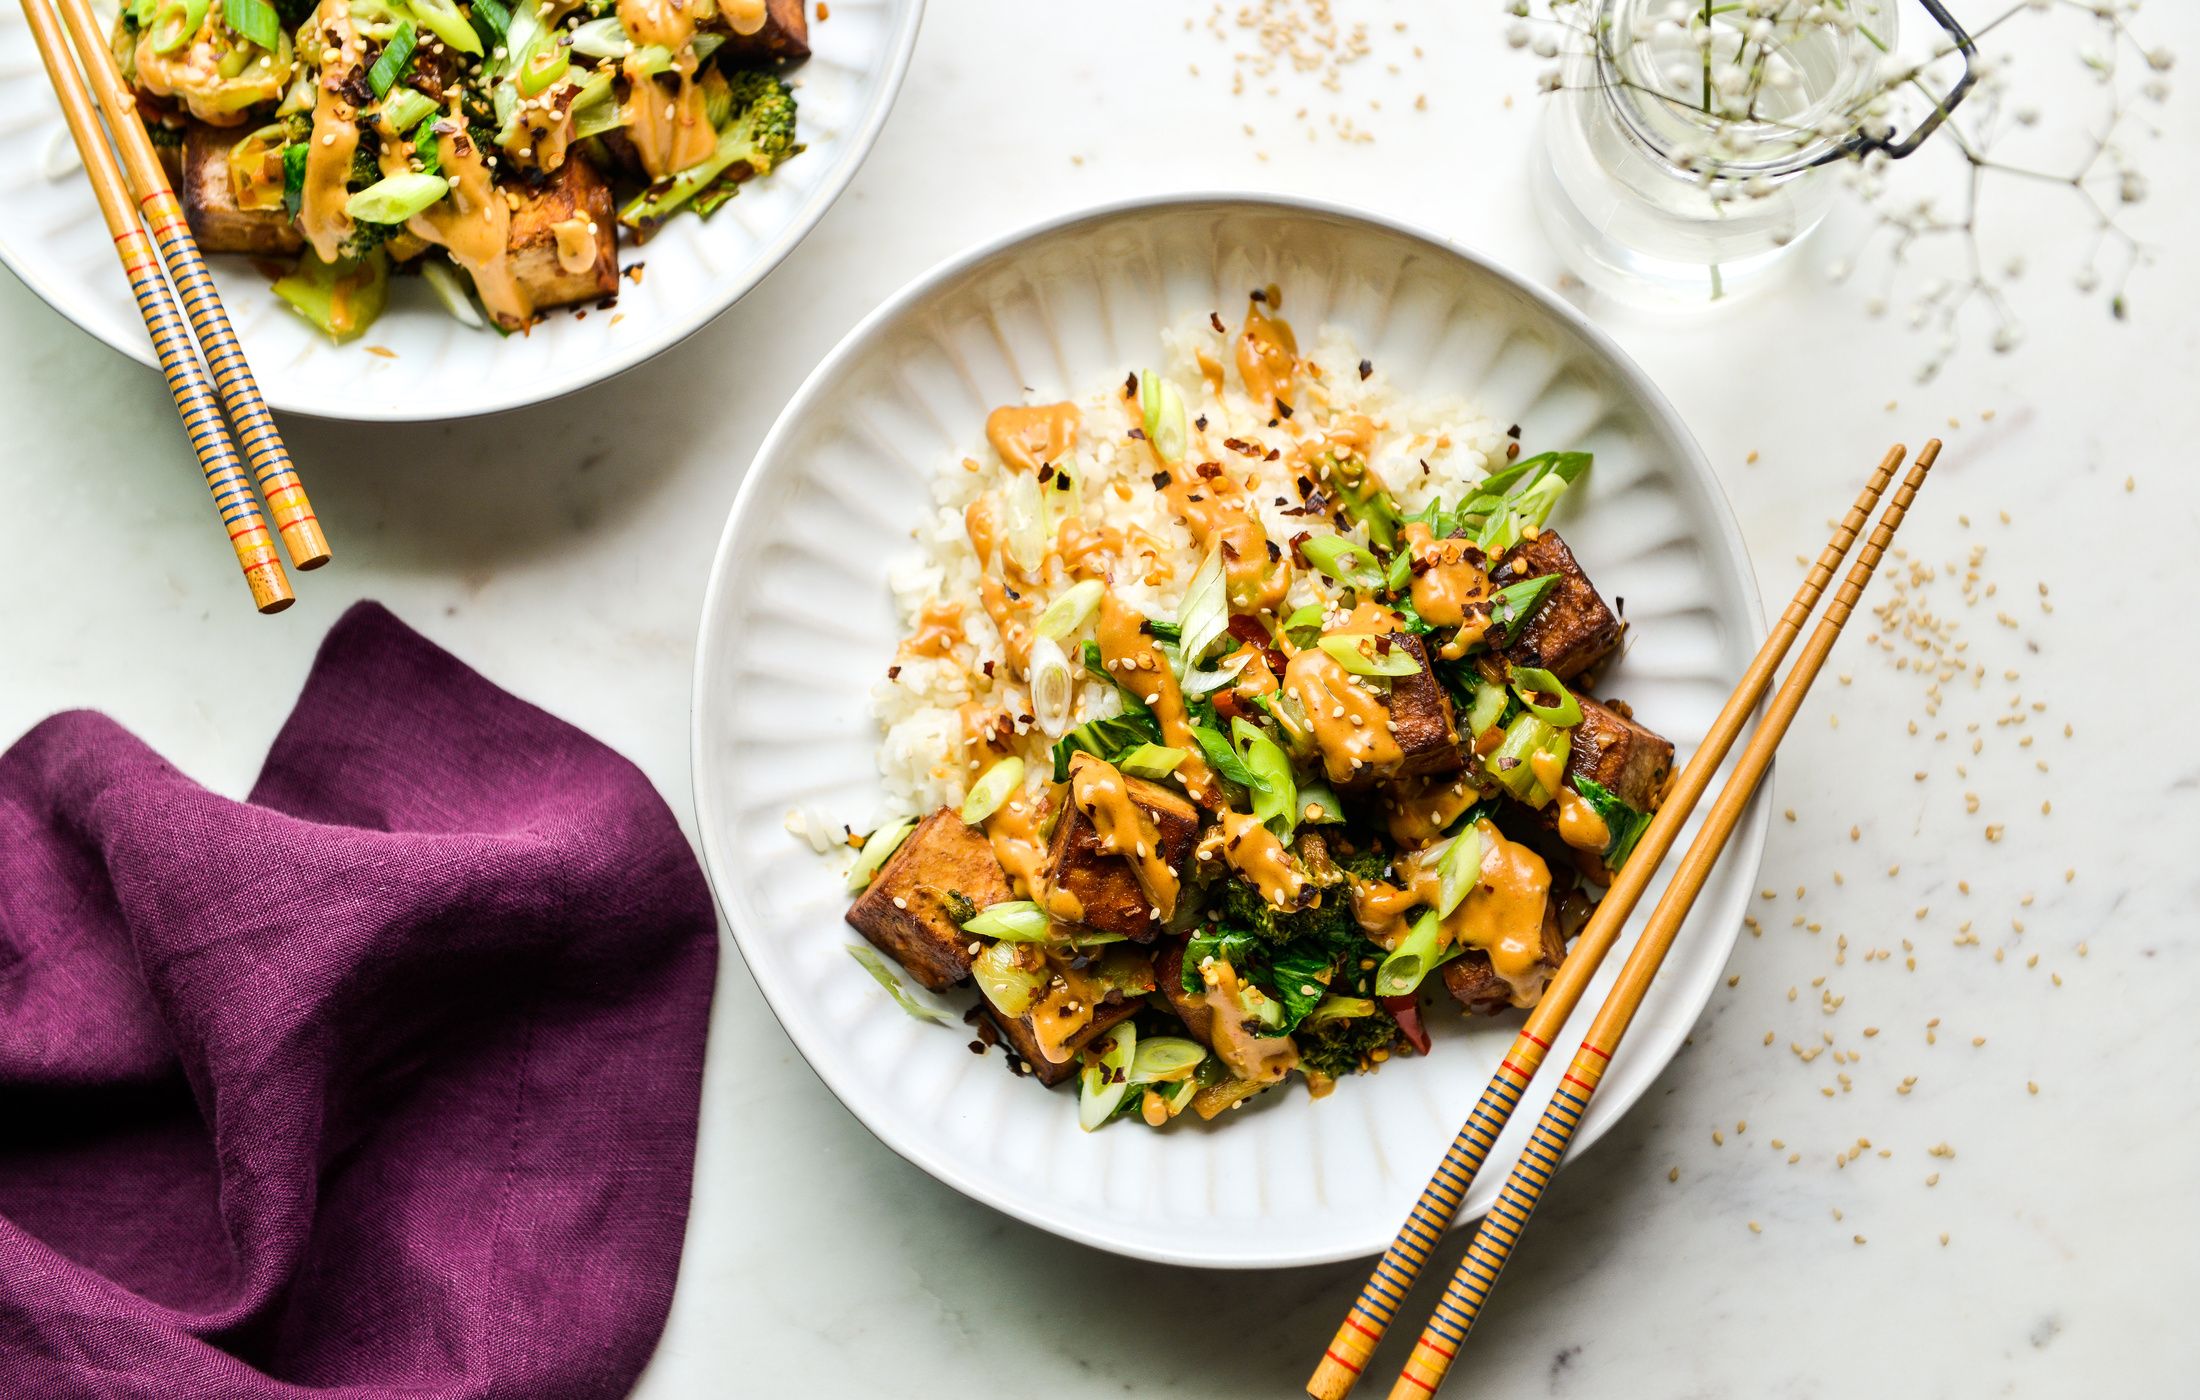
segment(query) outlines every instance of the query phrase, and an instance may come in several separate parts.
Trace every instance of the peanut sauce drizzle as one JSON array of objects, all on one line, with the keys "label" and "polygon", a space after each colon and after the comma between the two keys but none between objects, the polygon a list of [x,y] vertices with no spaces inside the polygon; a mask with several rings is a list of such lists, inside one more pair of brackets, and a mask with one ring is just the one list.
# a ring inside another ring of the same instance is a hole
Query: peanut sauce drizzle
[{"label": "peanut sauce drizzle", "polygon": [[1283,687],[1304,711],[1323,760],[1325,773],[1332,783],[1344,784],[1393,772],[1405,756],[1392,731],[1389,713],[1382,699],[1360,684],[1337,660],[1317,648],[1309,648],[1288,661]]},{"label": "peanut sauce drizzle", "polygon": [[1282,302],[1280,289],[1272,285],[1264,289],[1265,304],[1260,300],[1250,301],[1244,325],[1235,345],[1236,364],[1247,393],[1261,412],[1274,416],[1278,402],[1288,405],[1300,365],[1297,342],[1292,328],[1280,316]]},{"label": "peanut sauce drizzle", "polygon": [[1176,471],[1163,491],[1175,511],[1184,519],[1200,550],[1220,549],[1231,603],[1241,612],[1273,611],[1283,600],[1291,581],[1290,563],[1279,553],[1271,559],[1269,540],[1250,490],[1212,462],[1191,471]]},{"label": "peanut sauce drizzle", "polygon": [[1254,816],[1226,809],[1219,814],[1220,830],[1219,844],[1229,865],[1253,883],[1266,903],[1279,908],[1297,909],[1307,880],[1279,838],[1263,822]]},{"label": "peanut sauce drizzle", "polygon": [[1097,1004],[1104,998],[1105,990],[1100,983],[1080,969],[1049,959],[1052,976],[1027,1012],[1035,1040],[1043,1055],[1052,1063],[1066,1063],[1071,1057],[1070,1042],[1093,1021]]},{"label": "peanut sauce drizzle", "polygon": [[1558,831],[1563,842],[1574,848],[1602,853],[1610,843],[1610,831],[1600,813],[1584,798],[1570,786],[1562,786],[1558,792],[1559,814]]},{"label": "peanut sauce drizzle", "polygon": [[1130,794],[1125,778],[1113,765],[1090,753],[1079,753],[1072,757],[1070,773],[1070,801],[1092,822],[1099,851],[1126,859],[1147,899],[1164,922],[1174,915],[1180,877],[1163,855],[1158,828]]},{"label": "peanut sauce drizzle", "polygon": [[[1486,952],[1495,973],[1509,985],[1516,1006],[1530,1006],[1540,993],[1548,971],[1541,966],[1543,922],[1550,886],[1548,867],[1532,849],[1506,838],[1485,818],[1474,825],[1483,847],[1477,882],[1440,926],[1439,950],[1460,944]],[[1424,864],[1418,853],[1397,863],[1398,884],[1351,879],[1355,918],[1372,942],[1393,951],[1409,932],[1411,910],[1437,907],[1441,881],[1433,862]]]},{"label": "peanut sauce drizzle", "polygon": [[1459,629],[1439,650],[1443,659],[1456,660],[1484,636],[1490,624],[1491,583],[1486,573],[1468,557],[1469,542],[1461,540],[1435,540],[1427,524],[1413,521],[1403,528],[1412,559],[1411,597],[1418,616],[1433,626]]},{"label": "peanut sauce drizzle", "polygon": [[344,91],[350,73],[362,65],[363,47],[351,22],[348,0],[323,0],[311,22],[325,46],[315,81],[316,92],[298,219],[302,234],[322,262],[337,262],[344,242],[353,232],[353,222],[345,208],[348,195],[346,184],[359,138],[355,108]]},{"label": "peanut sauce drizzle", "polygon": [[[510,208],[494,188],[490,171],[463,125],[456,118],[447,118],[437,126],[450,125],[454,130],[436,135],[437,157],[450,189],[445,197],[406,220],[406,230],[425,243],[448,248],[453,261],[469,273],[485,309],[506,329],[524,328],[534,319],[533,299],[517,276],[509,255]],[[385,131],[379,164],[386,175],[409,171],[413,148],[408,140]]]},{"label": "peanut sauce drizzle", "polygon": [[[674,50],[671,72],[676,88],[670,96],[645,69],[644,56],[637,52],[622,59],[622,71],[629,84],[629,95],[623,107],[627,134],[645,171],[654,179],[662,179],[712,156],[718,137],[708,118],[706,94],[695,78],[699,63],[685,35],[666,46]],[[659,32],[673,33],[679,25],[667,22]],[[621,16],[634,0],[621,0]],[[692,19],[686,25],[691,34]]]},{"label": "peanut sauce drizzle", "polygon": [[1036,473],[1042,465],[1057,463],[1075,447],[1081,421],[1078,407],[1069,401],[1043,405],[999,407],[987,417],[985,431],[988,442],[1011,469]]},{"label": "peanut sauce drizzle", "polygon": [[947,659],[952,655],[953,649],[966,639],[962,628],[963,606],[945,598],[935,598],[928,601],[921,607],[915,628],[902,644],[902,649],[906,654],[937,659]]},{"label": "peanut sauce drizzle", "polygon": [[1429,844],[1451,826],[1460,815],[1480,799],[1480,792],[1457,776],[1413,780],[1388,803],[1387,824],[1390,836],[1399,846],[1410,849]]},{"label": "peanut sauce drizzle", "polygon": [[1174,772],[1195,802],[1210,806],[1215,796],[1215,779],[1193,734],[1176,677],[1151,638],[1142,629],[1143,618],[1109,591],[1103,594],[1095,634],[1106,668],[1146,702],[1158,721],[1166,745],[1183,750],[1186,756]]},{"label": "peanut sauce drizzle", "polygon": [[1299,1051],[1289,1036],[1261,1036],[1252,1031],[1239,996],[1240,983],[1234,969],[1226,960],[1212,959],[1199,968],[1207,990],[1186,999],[1194,1006],[1210,1010],[1209,1038],[1218,1057],[1236,1078],[1255,1082],[1270,1082],[1282,1079],[1299,1061]]}]

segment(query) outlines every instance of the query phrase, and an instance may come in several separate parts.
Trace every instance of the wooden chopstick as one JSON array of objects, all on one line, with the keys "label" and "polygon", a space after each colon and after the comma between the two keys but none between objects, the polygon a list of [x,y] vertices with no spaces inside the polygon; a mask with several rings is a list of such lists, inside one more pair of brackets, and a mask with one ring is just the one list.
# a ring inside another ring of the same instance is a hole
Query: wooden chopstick
[{"label": "wooden chopstick", "polygon": [[1353,1387],[1440,1238],[1450,1226],[1488,1152],[1714,774],[1770,685],[1775,671],[1857,538],[1906,453],[1898,444],[1878,465],[1688,761],[1527,1019],[1520,1033],[1338,1330],[1305,1389],[1316,1400],[1342,1400]]},{"label": "wooden chopstick", "polygon": [[[115,139],[138,212],[152,236],[187,315],[221,401],[294,566],[307,571],[329,562],[330,547],[253,375],[159,157],[87,0],[58,0],[85,71]],[[24,0],[25,8],[47,8],[52,0]]]},{"label": "wooden chopstick", "polygon": [[148,331],[167,384],[257,608],[265,614],[283,610],[294,598],[258,503],[224,423],[214,393],[153,248],[133,210],[121,171],[105,140],[84,82],[71,61],[68,42],[48,0],[24,0],[23,8]]},{"label": "wooden chopstick", "polygon": [[1481,1224],[1392,1389],[1391,1400],[1424,1400],[1442,1382],[1570,1143],[1602,1077],[1700,891],[1769,766],[1777,748],[1939,452],[1938,439],[1925,444],[1771,702],[1765,720],[1751,738],[1652,913],[1492,1209]]}]

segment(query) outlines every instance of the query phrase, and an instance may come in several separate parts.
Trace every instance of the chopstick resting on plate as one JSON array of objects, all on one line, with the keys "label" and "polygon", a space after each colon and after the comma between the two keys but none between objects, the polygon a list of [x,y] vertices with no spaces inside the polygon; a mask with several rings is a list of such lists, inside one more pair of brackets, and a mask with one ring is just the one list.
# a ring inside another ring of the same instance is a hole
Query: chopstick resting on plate
[{"label": "chopstick resting on plate", "polygon": [[[293,563],[302,570],[317,567],[330,559],[329,545],[248,367],[151,142],[83,0],[65,0],[77,41],[129,168],[127,174],[110,145],[52,0],[23,0],[23,8],[193,450],[258,611],[273,614],[295,600],[254,489],[221,410],[225,404],[234,416]],[[163,270],[163,258],[182,292],[181,305]],[[203,344],[214,369],[211,375],[199,355]]]},{"label": "chopstick resting on plate", "polygon": [[1603,1075],[1699,893],[1769,766],[1778,746],[1939,453],[1940,442],[1931,439],[1920,452],[1779,689],[1651,915],[1492,1208],[1482,1222],[1391,1391],[1391,1400],[1418,1400],[1434,1392],[1444,1378],[1569,1145]]},{"label": "chopstick resting on plate", "polygon": [[1306,1389],[1317,1400],[1341,1400],[1352,1389],[1439,1240],[1452,1223],[1490,1149],[1743,726],[1770,687],[1774,673],[1854,543],[1906,453],[1896,445],[1878,465],[1688,761],[1676,775],[1665,798],[1533,1009],[1489,1084],[1330,1343]]}]

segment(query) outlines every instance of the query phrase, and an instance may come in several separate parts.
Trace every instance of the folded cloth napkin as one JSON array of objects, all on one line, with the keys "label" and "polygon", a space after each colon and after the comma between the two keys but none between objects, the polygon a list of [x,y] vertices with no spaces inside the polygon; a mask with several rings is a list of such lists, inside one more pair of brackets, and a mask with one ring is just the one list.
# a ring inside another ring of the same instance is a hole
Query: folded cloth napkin
[{"label": "folded cloth napkin", "polygon": [[0,1396],[405,1398],[623,1395],[648,1358],[669,1304],[689,1200],[704,1034],[717,950],[711,897],[675,820],[638,770],[584,734],[496,688],[373,604],[358,605],[334,627],[247,803],[199,788],[105,716],[77,711],[45,720],[0,758]]}]

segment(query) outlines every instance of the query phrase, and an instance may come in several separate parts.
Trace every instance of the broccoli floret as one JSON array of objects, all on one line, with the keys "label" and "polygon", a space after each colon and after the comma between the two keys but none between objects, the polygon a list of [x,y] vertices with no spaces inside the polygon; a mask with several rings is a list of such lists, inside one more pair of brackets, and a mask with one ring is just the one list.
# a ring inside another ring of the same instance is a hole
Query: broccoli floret
[{"label": "broccoli floret", "polygon": [[744,70],[726,73],[732,116],[720,130],[712,155],[642,192],[620,212],[620,221],[637,230],[656,224],[708,191],[717,196],[706,203],[712,209],[726,197],[719,190],[769,172],[802,149],[796,142],[797,104],[790,87],[771,73]]},{"label": "broccoli floret", "polygon": [[1373,1015],[1325,1020],[1310,1028],[1302,1026],[1295,1035],[1302,1069],[1334,1077],[1359,1072],[1375,1051],[1388,1049],[1400,1039],[1399,1026],[1390,1016],[1379,1011]]},{"label": "broccoli floret", "polygon": [[1282,944],[1309,941],[1323,947],[1333,947],[1357,937],[1348,893],[1342,885],[1322,891],[1319,904],[1295,910],[1282,910],[1267,902],[1249,882],[1234,878],[1221,881],[1222,903],[1216,919],[1226,926],[1250,932],[1271,943]]}]

